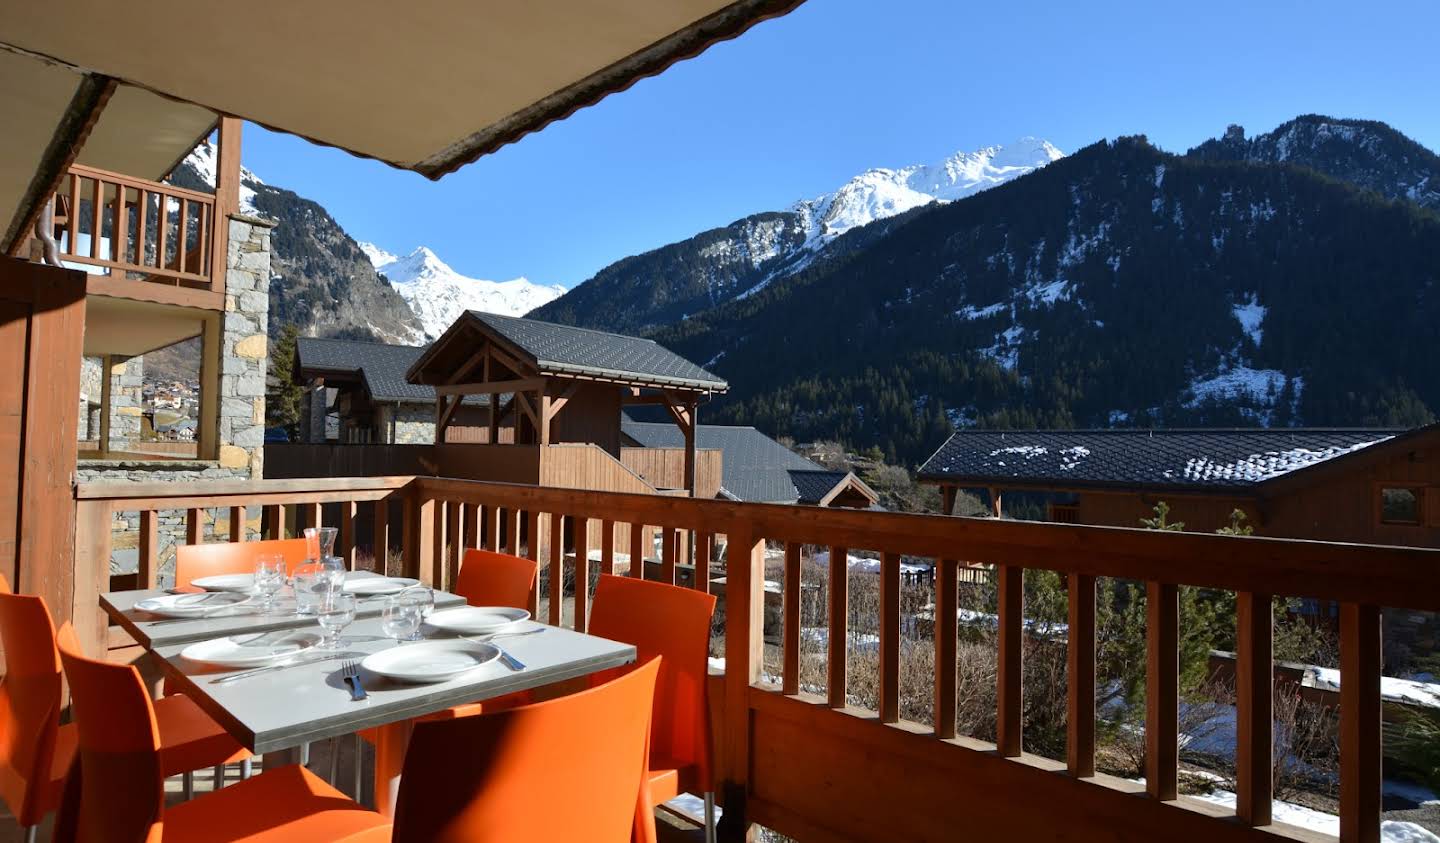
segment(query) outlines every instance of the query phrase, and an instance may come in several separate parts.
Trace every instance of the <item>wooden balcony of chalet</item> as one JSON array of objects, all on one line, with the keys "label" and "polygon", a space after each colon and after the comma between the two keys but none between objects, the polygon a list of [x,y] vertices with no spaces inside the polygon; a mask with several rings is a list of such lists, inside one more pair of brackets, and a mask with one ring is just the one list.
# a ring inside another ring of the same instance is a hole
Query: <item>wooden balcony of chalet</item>
[{"label": "wooden balcony of chalet", "polygon": [[[383,548],[405,574],[442,587],[453,581],[463,547],[488,546],[537,559],[548,583],[586,583],[595,571],[616,571],[618,530],[691,531],[729,576],[722,619],[724,670],[711,675],[713,727],[727,834],[738,834],[742,817],[801,840],[953,840],[957,828],[978,839],[1173,840],[1318,840],[1323,836],[1272,821],[1272,599],[1299,595],[1340,604],[1340,840],[1378,841],[1381,803],[1381,607],[1440,611],[1440,551],[760,504],[407,476],[371,478],[135,485],[82,485],[77,489],[74,577],[51,584],[51,602],[83,632],[92,648],[126,659],[128,640],[97,609],[98,593],[123,586],[153,584],[161,572],[153,534],[141,544],[139,573],[121,580],[108,575],[113,521],[122,513],[138,512],[150,526],[161,511],[185,512],[200,540],[205,519],[227,515],[232,526],[268,509],[270,536],[282,535],[285,523],[338,525],[340,550],[350,561]],[[1178,793],[1180,587],[1235,591],[1238,602],[1236,811]],[[1096,771],[1096,578],[1139,580],[1147,593],[1144,784],[1118,779]],[[1023,584],[1028,571],[1059,572],[1068,596],[1066,753],[1063,761],[1031,755],[1025,744]],[[958,576],[973,565],[992,566],[998,589],[996,741],[987,742],[957,734],[956,605]],[[936,560],[936,612],[932,644],[938,669],[932,679],[933,724],[901,720],[901,560],[915,557]],[[878,632],[878,707],[859,709],[848,670],[857,657],[845,649],[850,625],[847,549],[880,553],[878,615],[862,620]],[[826,677],[821,688],[801,682],[800,565],[802,545],[831,548]],[[784,557],[782,631],[768,651],[763,629],[766,549]],[[590,591],[581,587],[572,594],[544,594],[549,622],[585,628]],[[678,558],[666,542],[658,568],[661,581],[675,582]]]}]

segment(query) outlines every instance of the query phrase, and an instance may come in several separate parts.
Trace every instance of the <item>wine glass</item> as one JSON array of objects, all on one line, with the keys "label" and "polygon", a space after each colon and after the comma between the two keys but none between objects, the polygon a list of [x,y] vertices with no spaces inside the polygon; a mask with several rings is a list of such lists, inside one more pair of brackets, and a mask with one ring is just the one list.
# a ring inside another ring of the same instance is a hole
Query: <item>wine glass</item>
[{"label": "wine glass", "polygon": [[420,605],[397,595],[388,598],[382,610],[381,619],[382,631],[387,637],[394,638],[398,642],[404,640],[415,640],[422,618]]},{"label": "wine glass", "polygon": [[256,560],[254,578],[254,589],[263,597],[262,612],[266,614],[273,614],[275,597],[286,583],[286,564],[282,556],[261,553]]},{"label": "wine glass", "polygon": [[338,590],[327,590],[317,608],[317,619],[325,634],[322,649],[337,650],[341,648],[341,633],[354,620],[356,605],[355,596]]},{"label": "wine glass", "polygon": [[428,618],[435,607],[436,601],[433,589],[423,585],[414,585],[403,590],[397,596],[418,607],[419,614],[422,619]]}]

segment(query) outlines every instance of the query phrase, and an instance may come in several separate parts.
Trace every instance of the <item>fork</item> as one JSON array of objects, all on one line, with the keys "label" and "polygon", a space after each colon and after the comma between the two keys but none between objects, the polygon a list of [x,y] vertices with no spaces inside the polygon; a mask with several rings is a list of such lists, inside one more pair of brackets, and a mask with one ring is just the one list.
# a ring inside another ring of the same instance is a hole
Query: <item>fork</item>
[{"label": "fork", "polygon": [[342,677],[350,690],[353,701],[364,701],[368,696],[363,686],[359,673],[359,662],[352,659],[342,663]]}]

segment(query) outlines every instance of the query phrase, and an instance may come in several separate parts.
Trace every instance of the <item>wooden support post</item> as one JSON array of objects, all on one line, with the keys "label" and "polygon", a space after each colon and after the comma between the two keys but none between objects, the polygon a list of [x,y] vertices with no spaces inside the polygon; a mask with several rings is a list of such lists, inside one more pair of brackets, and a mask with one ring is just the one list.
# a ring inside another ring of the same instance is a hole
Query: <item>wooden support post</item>
[{"label": "wooden support post", "polygon": [[685,411],[687,424],[682,430],[684,434],[684,486],[690,497],[695,497],[697,489],[696,480],[696,450],[697,428],[697,404],[692,401],[685,406]]},{"label": "wooden support post", "polygon": [[1068,578],[1067,723],[1067,767],[1069,774],[1080,779],[1095,776],[1095,736],[1096,580],[1092,575],[1070,574]]},{"label": "wooden support post", "polygon": [[452,591],[459,571],[462,553],[462,508],[459,501],[451,500],[446,503],[446,564],[444,568],[443,589]]},{"label": "wooden support post", "polygon": [[156,587],[159,564],[158,551],[158,513],[153,510],[140,510],[139,518],[137,588],[151,589]]},{"label": "wooden support post", "polygon": [[[199,400],[196,436],[198,458],[208,460],[219,460],[219,394],[221,383],[223,326],[220,314],[210,314],[202,321],[199,369]],[[225,275],[222,270],[219,280],[222,293]],[[228,217],[224,217],[228,235]]]},{"label": "wooden support post", "polygon": [[710,567],[714,552],[714,534],[707,531],[698,534],[696,538],[696,557],[694,563],[694,579],[692,585],[698,590],[708,593],[710,592]]},{"label": "wooden support post", "polygon": [[434,550],[438,504],[432,497],[413,492],[408,503],[404,527],[405,540],[404,559],[405,574],[433,585],[433,574],[435,561]]},{"label": "wooden support post", "polygon": [[899,655],[900,633],[899,610],[900,574],[900,554],[887,552],[882,556],[880,576],[879,634],[880,642],[879,679],[879,702],[878,713],[881,723],[896,723],[899,718]]},{"label": "wooden support post", "polygon": [[[228,263],[229,216],[239,211],[239,200],[241,169],[242,119],[230,116],[220,116],[217,125],[216,173],[213,214],[210,221],[212,229],[209,273],[211,289],[223,293],[225,289]],[[137,252],[137,264],[141,256]]]},{"label": "wooden support post", "polygon": [[204,510],[197,508],[189,508],[186,515],[186,544],[196,545],[203,543],[203,526]]},{"label": "wooden support post", "polygon": [[1179,613],[1178,586],[1152,581],[1147,583],[1147,667],[1145,740],[1146,744],[1146,790],[1151,797],[1162,800],[1174,800],[1178,792],[1178,741]]},{"label": "wooden support post", "polygon": [[676,559],[679,547],[675,527],[664,527],[662,533],[661,554],[661,582],[671,585],[676,583]]},{"label": "wooden support post", "polygon": [[446,524],[447,504],[442,500],[436,500],[432,502],[431,518],[432,522],[430,566],[428,572],[420,577],[426,584],[436,588],[444,588],[446,571],[448,565],[447,542],[448,534]]},{"label": "wooden support post", "polygon": [[1377,606],[1342,603],[1340,607],[1340,842],[1345,843],[1378,843],[1380,835],[1382,768],[1382,725],[1381,686],[1382,645],[1380,612]]},{"label": "wooden support post", "polygon": [[551,442],[551,426],[552,416],[550,395],[542,387],[537,398],[538,432],[540,446],[548,446]]},{"label": "wooden support post", "polygon": [[[786,543],[785,553],[783,603],[782,607],[783,627],[782,631],[783,641],[782,651],[783,659],[783,693],[793,695],[799,693],[801,612],[803,603],[801,554],[802,544],[793,541]],[[727,576],[727,593],[729,583]]]},{"label": "wooden support post", "polygon": [[372,514],[372,553],[374,560],[374,568],[377,573],[385,576],[388,572],[388,561],[390,541],[390,533],[388,524],[390,503],[389,499],[379,499],[374,502]]},{"label": "wooden support post", "polygon": [[563,622],[564,583],[563,570],[564,546],[564,514],[553,513],[549,515],[550,524],[549,537],[550,554],[549,575],[549,623],[553,626],[560,626]]},{"label": "wooden support post", "polygon": [[100,592],[109,590],[109,568],[111,548],[112,512],[108,501],[78,501],[76,505],[75,562],[73,585],[73,603],[70,607],[70,618],[83,651],[92,658],[103,658],[107,648],[108,618],[98,604]]},{"label": "wooden support post", "polygon": [[935,654],[934,730],[937,737],[948,739],[956,736],[957,649],[958,575],[958,560],[942,559],[937,561],[936,596],[935,602],[936,612],[934,620]]},{"label": "wooden support post", "polygon": [[229,516],[229,542],[241,542],[245,540],[247,528],[247,510],[245,506],[231,506]]},{"label": "wooden support post", "polygon": [[646,540],[648,532],[647,527],[642,523],[631,523],[630,528],[630,545],[629,549],[630,565],[628,573],[630,577],[644,579],[644,559]]},{"label": "wooden support post", "polygon": [[763,537],[747,532],[730,536],[727,593],[725,696],[723,734],[727,735],[720,760],[726,809],[720,824],[721,840],[743,839],[747,835],[749,826],[744,813],[744,801],[749,789],[751,717],[750,712],[749,689],[761,676],[763,648],[764,556],[765,546]]},{"label": "wooden support post", "polygon": [[[97,446],[101,455],[107,455],[110,451],[113,393],[113,359],[111,355],[103,355],[102,360],[102,370],[99,427]],[[98,236],[92,235],[98,242]]]},{"label": "wooden support post", "polygon": [[1022,750],[1023,701],[1022,696],[1024,622],[1023,569],[1014,566],[1002,565],[995,568],[999,586],[998,602],[997,749],[1002,757],[1020,757]]},{"label": "wooden support post", "polygon": [[[541,526],[539,513],[533,510],[529,510],[525,512],[526,526],[526,558],[535,562],[538,567],[540,556],[540,536]],[[539,585],[537,576],[536,586],[531,590],[529,610],[532,616],[538,618],[539,614]]]},{"label": "wooden support post", "polygon": [[499,444],[499,426],[501,409],[499,393],[489,393],[488,431],[487,444]]},{"label": "wooden support post", "polygon": [[1236,733],[1237,816],[1249,826],[1264,826],[1272,823],[1273,773],[1273,697],[1274,689],[1272,596],[1264,593],[1238,592],[1236,608],[1237,638],[1236,687],[1237,718]]},{"label": "wooden support post", "polygon": [[603,575],[614,575],[614,541],[615,525],[613,521],[607,519],[601,521],[600,571]]},{"label": "wooden support post", "polygon": [[338,503],[340,519],[339,525],[337,555],[346,561],[344,563],[347,570],[355,570],[356,564],[356,547],[355,524],[357,512],[357,502],[353,500],[346,500]]},{"label": "wooden support post", "polygon": [[588,629],[589,578],[590,565],[589,554],[589,519],[583,516],[576,516],[573,520],[574,548],[575,561],[574,566],[574,627],[577,631],[584,632]]},{"label": "wooden support post", "polygon": [[833,708],[844,708],[847,702],[848,620],[848,548],[832,546],[830,550],[828,623],[827,640],[827,665],[828,669],[827,686],[828,705]]}]

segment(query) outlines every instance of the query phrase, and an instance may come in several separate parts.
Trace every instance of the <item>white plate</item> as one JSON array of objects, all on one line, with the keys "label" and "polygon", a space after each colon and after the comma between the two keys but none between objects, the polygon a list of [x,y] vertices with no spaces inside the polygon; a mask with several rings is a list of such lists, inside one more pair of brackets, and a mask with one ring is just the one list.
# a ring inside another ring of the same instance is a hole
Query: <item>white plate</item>
[{"label": "white plate", "polygon": [[344,591],[358,595],[384,595],[397,593],[409,587],[420,584],[418,580],[410,578],[382,577],[378,576],[352,579],[346,581],[343,586]]},{"label": "white plate", "polygon": [[531,618],[531,613],[523,609],[507,607],[491,607],[464,606],[433,611],[424,621],[432,627],[449,632],[464,634],[487,634],[500,632]]},{"label": "white plate", "polygon": [[313,648],[321,641],[320,635],[312,631],[281,630],[262,633],[249,633],[193,643],[181,651],[181,657],[191,661],[226,667],[242,667],[261,666],[293,657]]},{"label": "white plate", "polygon": [[191,585],[210,591],[244,593],[249,593],[254,590],[254,574],[226,574],[197,578],[191,581]]},{"label": "white plate", "polygon": [[137,602],[134,607],[140,611],[172,618],[197,618],[218,610],[248,602],[250,598],[246,595],[233,593],[204,592],[202,593],[169,594],[148,598]]},{"label": "white plate", "polygon": [[360,665],[368,671],[387,678],[408,683],[427,683],[442,682],[489,663],[499,657],[500,649],[490,644],[461,640],[443,640],[401,645],[367,656]]}]

